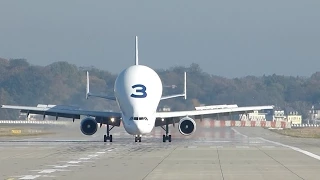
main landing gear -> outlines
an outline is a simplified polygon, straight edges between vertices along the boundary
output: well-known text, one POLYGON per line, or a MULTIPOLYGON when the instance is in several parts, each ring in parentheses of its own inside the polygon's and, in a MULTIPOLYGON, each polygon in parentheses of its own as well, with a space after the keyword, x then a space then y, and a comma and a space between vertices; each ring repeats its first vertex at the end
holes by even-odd
POLYGON ((112 135, 110 135, 110 131, 115 127, 113 125, 110 129, 111 124, 110 126, 108 122, 107 125, 106 135, 104 135, 104 142, 107 142, 109 140, 111 143, 112 141, 112 135))
POLYGON ((141 135, 136 135, 135 138, 135 142, 141 142, 141 135))
POLYGON ((165 119, 166 125, 165 123, 165 128, 162 126, 160 127, 164 130, 165 130, 166 134, 164 135, 163 136, 163 142, 166 142, 168 140, 170 143, 171 141, 171 135, 167 135, 169 134, 169 126, 168 121, 169 120, 165 119))

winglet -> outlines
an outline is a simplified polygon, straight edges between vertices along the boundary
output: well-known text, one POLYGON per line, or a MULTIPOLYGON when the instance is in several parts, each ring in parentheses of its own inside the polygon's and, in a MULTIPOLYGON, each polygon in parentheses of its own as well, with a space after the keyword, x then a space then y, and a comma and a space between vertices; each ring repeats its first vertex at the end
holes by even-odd
POLYGON ((86 99, 88 99, 90 93, 89 86, 89 73, 87 70, 87 78, 86 91, 86 99))
POLYGON ((135 36, 135 65, 138 65, 138 60, 139 62, 138 55, 138 36, 135 36))
POLYGON ((186 72, 184 72, 184 99, 188 98, 187 97, 186 84, 186 79, 187 81, 186 77, 187 79, 186 72))

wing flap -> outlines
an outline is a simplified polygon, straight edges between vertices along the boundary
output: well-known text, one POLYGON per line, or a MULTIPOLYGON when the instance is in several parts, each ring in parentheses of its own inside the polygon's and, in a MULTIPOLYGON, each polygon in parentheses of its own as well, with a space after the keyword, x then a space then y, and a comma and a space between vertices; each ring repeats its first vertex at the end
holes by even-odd
POLYGON ((157 112, 156 115, 157 118, 165 118, 174 117, 191 116, 202 115, 226 113, 235 112, 241 113, 242 112, 247 112, 257 110, 272 110, 274 106, 247 106, 249 107, 244 107, 228 108, 222 109, 204 110, 199 110, 185 111, 161 112, 157 112))
POLYGON ((19 110, 22 112, 33 114, 38 114, 54 116, 61 117, 71 118, 80 119, 80 115, 90 116, 99 117, 116 117, 120 118, 121 117, 121 113, 117 112, 112 112, 96 111, 92 111, 77 109, 65 109, 58 106, 37 107, 27 106, 18 106, 6 105, 2 105, 1 108, 4 109, 12 109, 19 110))

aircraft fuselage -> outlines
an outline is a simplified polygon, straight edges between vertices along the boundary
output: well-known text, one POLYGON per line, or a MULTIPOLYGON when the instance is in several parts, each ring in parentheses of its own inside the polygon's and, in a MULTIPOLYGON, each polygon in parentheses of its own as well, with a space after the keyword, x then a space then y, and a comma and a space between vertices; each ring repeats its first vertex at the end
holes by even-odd
POLYGON ((157 110, 162 94, 162 83, 160 78, 156 72, 152 69, 146 66, 142 65, 134 65, 127 68, 120 73, 117 78, 115 82, 114 89, 116 100, 120 109, 122 113, 122 123, 125 129, 129 134, 134 135, 142 135, 150 133, 154 127, 156 118, 155 114, 157 110))

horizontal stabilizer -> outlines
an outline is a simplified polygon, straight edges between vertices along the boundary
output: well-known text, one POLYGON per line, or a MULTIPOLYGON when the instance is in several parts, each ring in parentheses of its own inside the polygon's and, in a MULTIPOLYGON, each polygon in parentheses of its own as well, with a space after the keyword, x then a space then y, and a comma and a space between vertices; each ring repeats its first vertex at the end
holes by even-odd
POLYGON ((186 72, 184 72, 184 92, 182 94, 178 94, 166 96, 164 96, 160 99, 162 100, 169 99, 179 97, 184 97, 185 100, 187 98, 186 89, 186 72))

